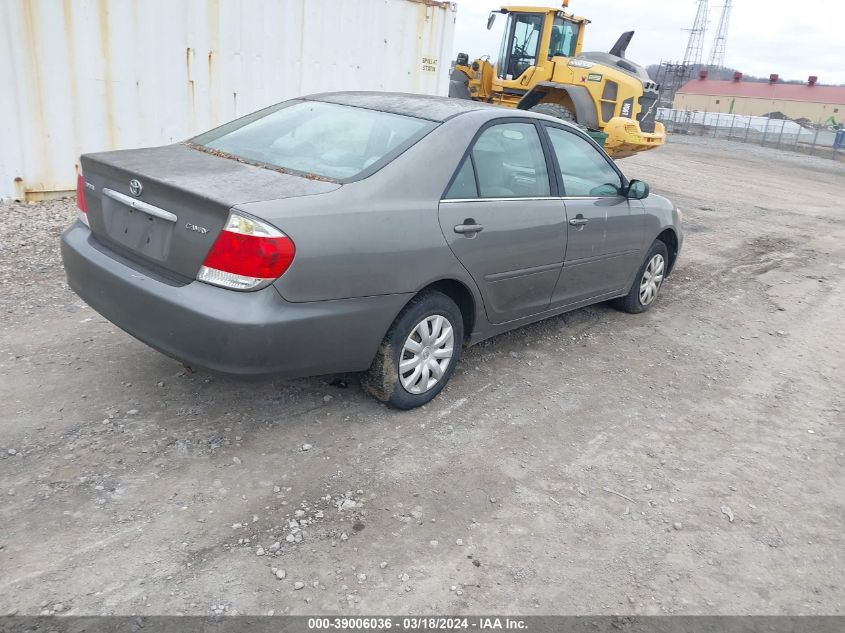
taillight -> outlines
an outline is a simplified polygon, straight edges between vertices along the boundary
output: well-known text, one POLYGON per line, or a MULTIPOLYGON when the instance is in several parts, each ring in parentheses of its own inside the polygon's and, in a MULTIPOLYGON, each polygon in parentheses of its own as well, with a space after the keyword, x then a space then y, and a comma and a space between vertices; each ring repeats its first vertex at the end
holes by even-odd
POLYGON ((85 181, 81 172, 79 172, 77 180, 77 206, 78 210, 77 215, 79 220, 87 226, 89 225, 87 214, 87 205, 85 197, 85 181))
POLYGON ((200 281, 227 288, 239 290, 254 290, 267 285, 282 275, 292 263, 295 252, 295 246, 291 239, 273 226, 258 220, 232 213, 207 255, 196 278, 200 281))

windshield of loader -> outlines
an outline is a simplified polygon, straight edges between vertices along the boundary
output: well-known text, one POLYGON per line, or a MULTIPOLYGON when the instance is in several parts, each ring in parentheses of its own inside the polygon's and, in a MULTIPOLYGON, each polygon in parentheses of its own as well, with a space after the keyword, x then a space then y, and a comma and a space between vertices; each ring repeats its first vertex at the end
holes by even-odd
POLYGON ((559 56, 570 57, 574 55, 577 43, 580 24, 567 20, 561 17, 556 17, 552 29, 548 58, 559 56))
POLYGON ((512 13, 509 14, 497 65, 497 76, 503 79, 516 79, 528 68, 536 65, 544 14, 522 14, 512 13))

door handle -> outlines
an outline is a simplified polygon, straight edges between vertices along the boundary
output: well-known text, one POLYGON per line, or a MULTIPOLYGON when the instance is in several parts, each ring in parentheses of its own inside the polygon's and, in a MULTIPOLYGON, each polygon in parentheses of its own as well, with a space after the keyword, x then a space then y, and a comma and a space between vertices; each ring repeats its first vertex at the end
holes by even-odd
POLYGON ((460 234, 469 235, 471 236, 478 233, 482 231, 484 227, 480 224, 476 224, 471 220, 464 220, 465 224, 456 225, 454 228, 454 232, 460 234))
POLYGON ((575 226, 581 226, 585 225, 589 222, 589 218, 584 218, 582 214, 578 214, 576 217, 569 220, 569 224, 575 226))

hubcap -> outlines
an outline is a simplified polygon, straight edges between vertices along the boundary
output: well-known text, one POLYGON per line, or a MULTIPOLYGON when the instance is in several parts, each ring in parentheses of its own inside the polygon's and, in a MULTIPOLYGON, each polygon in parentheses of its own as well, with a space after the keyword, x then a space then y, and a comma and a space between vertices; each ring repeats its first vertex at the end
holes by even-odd
POLYGON ((405 390, 412 394, 422 394, 434 387, 441 380, 449 365, 453 356, 454 336, 452 325, 447 318, 441 315, 432 315, 424 319, 412 330, 403 347, 399 365, 400 382, 405 390))
POLYGON ((665 259, 661 254, 656 254, 651 259, 646 267, 641 280, 639 292, 639 300, 641 304, 645 306, 651 304, 655 299, 664 278, 665 259))

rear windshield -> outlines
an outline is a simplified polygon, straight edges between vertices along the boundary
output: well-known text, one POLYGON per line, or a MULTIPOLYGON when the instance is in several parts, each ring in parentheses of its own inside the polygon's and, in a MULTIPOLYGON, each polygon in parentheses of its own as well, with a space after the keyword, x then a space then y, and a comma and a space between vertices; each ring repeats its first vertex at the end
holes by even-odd
POLYGON ((313 101, 283 103, 247 116, 195 137, 190 142, 242 158, 286 169, 339 180, 351 179, 362 174, 368 175, 385 164, 432 129, 436 124, 431 121, 354 107, 313 101))

